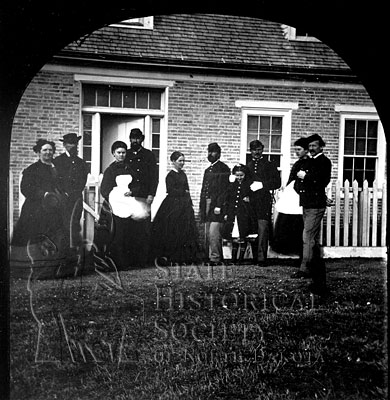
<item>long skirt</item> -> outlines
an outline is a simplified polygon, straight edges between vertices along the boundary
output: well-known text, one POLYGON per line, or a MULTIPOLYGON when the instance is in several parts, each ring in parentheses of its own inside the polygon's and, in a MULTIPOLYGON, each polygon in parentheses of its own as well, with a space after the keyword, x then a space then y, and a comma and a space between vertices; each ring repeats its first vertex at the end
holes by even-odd
POLYGON ((197 231, 195 219, 190 197, 179 197, 167 196, 162 203, 156 215, 152 224, 152 228, 151 251, 154 257, 165 257, 168 261, 178 263, 190 263, 196 261, 197 257, 198 244, 197 231))
POLYGON ((277 215, 274 228, 273 237, 271 243, 271 248, 275 251, 282 254, 296 254, 301 255, 302 251, 302 247, 303 219, 301 214, 285 214, 279 212, 277 215))

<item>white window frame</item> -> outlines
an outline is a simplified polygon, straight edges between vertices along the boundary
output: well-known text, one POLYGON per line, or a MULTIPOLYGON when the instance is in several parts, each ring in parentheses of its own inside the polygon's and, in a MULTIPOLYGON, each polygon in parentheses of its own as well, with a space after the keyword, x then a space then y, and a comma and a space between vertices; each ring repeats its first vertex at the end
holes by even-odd
POLYGON ((298 102, 285 102, 265 101, 237 100, 235 106, 241 108, 241 137, 240 158, 240 162, 246 164, 246 155, 248 150, 247 135, 247 124, 248 116, 252 115, 259 116, 278 116, 283 118, 282 129, 280 167, 282 184, 284 185, 287 181, 290 173, 291 151, 291 137, 292 115, 292 111, 298 109, 298 102))
POLYGON ((115 24, 112 24, 109 26, 120 27, 135 29, 140 29, 153 30, 154 21, 154 17, 153 16, 149 16, 147 17, 143 17, 127 19, 115 24))
POLYGON ((378 121, 378 131, 377 154, 377 159, 378 159, 375 179, 380 187, 385 181, 386 151, 386 140, 382 124, 376 111, 375 107, 366 107, 342 105, 335 105, 335 111, 340 113, 339 144, 338 167, 338 180, 343 183, 344 161, 344 138, 345 134, 344 129, 346 119, 378 121))

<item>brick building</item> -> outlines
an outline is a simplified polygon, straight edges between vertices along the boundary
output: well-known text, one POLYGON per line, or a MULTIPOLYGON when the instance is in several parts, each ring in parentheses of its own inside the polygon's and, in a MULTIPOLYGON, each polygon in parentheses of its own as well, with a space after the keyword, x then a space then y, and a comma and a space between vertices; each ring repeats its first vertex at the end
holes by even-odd
POLYGON ((193 14, 160 16, 135 19, 104 27, 68 45, 47 63, 26 89, 14 119, 11 149, 11 169, 13 176, 13 198, 14 220, 19 216, 19 196, 18 181, 21 171, 37 158, 31 148, 38 137, 46 137, 58 143, 58 153, 62 152, 60 138, 66 133, 75 132, 83 137, 80 146, 81 156, 90 163, 92 177, 97 177, 112 160, 110 148, 113 141, 119 139, 128 142, 128 133, 132 127, 140 127, 146 135, 144 146, 152 149, 159 160, 160 184, 154 212, 165 194, 164 181, 170 165, 168 156, 175 150, 183 151, 188 162, 185 167, 196 214, 203 172, 208 165, 206 151, 208 143, 216 141, 222 146, 222 160, 232 167, 236 162, 246 162, 249 141, 259 137, 265 144, 265 154, 278 162, 283 183, 287 180, 291 165, 295 160, 293 144, 298 137, 319 133, 327 144, 325 151, 333 163, 332 177, 334 181, 356 180, 362 186, 365 179, 371 187, 374 180, 380 185, 385 182, 385 135, 375 108, 367 92, 345 62, 327 46, 308 34, 278 23, 247 17, 193 14))

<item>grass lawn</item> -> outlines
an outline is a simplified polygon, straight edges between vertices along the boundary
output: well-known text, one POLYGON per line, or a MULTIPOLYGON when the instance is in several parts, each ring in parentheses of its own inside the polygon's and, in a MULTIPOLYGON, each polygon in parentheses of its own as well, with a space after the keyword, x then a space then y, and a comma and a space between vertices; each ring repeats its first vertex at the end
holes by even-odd
POLYGON ((386 264, 383 260, 353 260, 327 260, 329 296, 325 298, 310 295, 307 289, 308 281, 290 279, 293 268, 277 261, 271 266, 261 268, 249 265, 221 267, 196 266, 143 269, 116 273, 95 273, 75 278, 41 281, 16 279, 11 282, 11 318, 10 335, 11 357, 11 399, 136 399, 270 399, 274 400, 305 399, 387 399, 387 366, 385 334, 387 328, 386 264))

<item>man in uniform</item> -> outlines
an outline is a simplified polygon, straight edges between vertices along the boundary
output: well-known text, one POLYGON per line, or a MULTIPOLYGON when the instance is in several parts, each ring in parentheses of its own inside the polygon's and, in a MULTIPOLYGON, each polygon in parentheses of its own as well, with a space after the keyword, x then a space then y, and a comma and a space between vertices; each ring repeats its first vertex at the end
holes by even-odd
MULTIPOLYGON (((130 141, 130 147, 127 151, 125 163, 129 163, 131 168, 134 172, 132 177, 131 188, 132 195, 144 204, 149 210, 156 194, 158 183, 158 166, 155 157, 151 150, 145 149, 142 145, 145 137, 139 128, 135 128, 131 130, 129 137, 130 141)), ((148 260, 150 242, 151 224, 150 212, 147 218, 131 221, 129 242, 131 258, 128 263, 133 267, 143 267, 147 264, 148 260)))
POLYGON ((258 140, 250 142, 251 159, 247 165, 249 169, 252 181, 254 181, 251 186, 252 192, 250 199, 258 224, 258 243, 253 245, 253 252, 254 258, 259 266, 266 265, 269 240, 269 234, 272 211, 272 205, 273 197, 270 191, 278 189, 281 185, 281 179, 275 163, 267 160, 263 155, 264 146, 262 142, 258 140))
POLYGON ((205 170, 202 184, 200 200, 200 218, 201 222, 206 224, 206 235, 207 249, 211 265, 219 265, 223 263, 222 240, 222 231, 224 214, 222 208, 225 202, 227 190, 229 185, 230 168, 220 160, 221 152, 220 146, 216 143, 210 143, 208 146, 208 159, 211 163, 209 167, 205 170))
POLYGON ((81 246, 82 242, 80 221, 83 209, 83 191, 85 187, 89 170, 88 164, 78 156, 78 142, 82 138, 74 133, 64 134, 62 141, 66 151, 53 160, 57 173, 59 185, 63 195, 64 207, 64 212, 63 217, 65 228, 69 242, 70 249, 76 249, 81 246))

